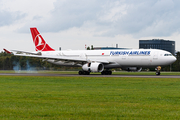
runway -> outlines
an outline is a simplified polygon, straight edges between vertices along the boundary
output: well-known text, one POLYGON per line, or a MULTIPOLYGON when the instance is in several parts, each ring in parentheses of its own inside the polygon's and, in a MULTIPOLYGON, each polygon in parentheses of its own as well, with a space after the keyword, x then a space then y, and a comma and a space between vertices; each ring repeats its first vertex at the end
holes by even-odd
POLYGON ((162 75, 158 76, 154 75, 98 75, 96 74, 86 75, 70 74, 58 74, 42 73, 0 73, 0 76, 52 76, 67 77, 128 77, 143 78, 180 78, 180 76, 176 75, 162 75))

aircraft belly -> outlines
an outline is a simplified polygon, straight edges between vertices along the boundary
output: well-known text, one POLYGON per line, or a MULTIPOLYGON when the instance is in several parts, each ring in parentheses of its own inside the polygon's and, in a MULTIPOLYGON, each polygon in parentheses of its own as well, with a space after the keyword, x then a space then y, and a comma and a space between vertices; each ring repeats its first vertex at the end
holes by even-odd
POLYGON ((156 59, 158 60, 153 60, 152 65, 157 66, 164 66, 168 64, 171 64, 171 62, 167 62, 167 60, 161 59, 156 59))
POLYGON ((125 56, 127 57, 123 56, 119 59, 115 61, 120 65, 125 66, 147 66, 151 65, 149 58, 144 58, 137 56, 139 57, 132 56, 128 57, 130 56, 125 56))

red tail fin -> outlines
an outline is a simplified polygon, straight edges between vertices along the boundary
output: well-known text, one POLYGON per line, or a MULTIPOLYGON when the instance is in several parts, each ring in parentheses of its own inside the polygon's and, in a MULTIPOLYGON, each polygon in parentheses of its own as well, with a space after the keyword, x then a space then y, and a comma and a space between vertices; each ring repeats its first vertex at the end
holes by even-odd
POLYGON ((34 43, 36 48, 34 49, 37 51, 56 51, 50 47, 45 41, 38 31, 37 28, 30 28, 33 40, 34 43))

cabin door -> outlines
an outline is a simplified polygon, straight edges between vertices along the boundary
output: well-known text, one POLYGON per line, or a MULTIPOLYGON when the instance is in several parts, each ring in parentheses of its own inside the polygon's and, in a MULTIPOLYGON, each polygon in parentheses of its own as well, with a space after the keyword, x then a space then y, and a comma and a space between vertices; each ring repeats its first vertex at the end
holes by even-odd
POLYGON ((153 60, 154 58, 154 60, 158 59, 158 52, 156 52, 158 51, 154 52, 153 60))

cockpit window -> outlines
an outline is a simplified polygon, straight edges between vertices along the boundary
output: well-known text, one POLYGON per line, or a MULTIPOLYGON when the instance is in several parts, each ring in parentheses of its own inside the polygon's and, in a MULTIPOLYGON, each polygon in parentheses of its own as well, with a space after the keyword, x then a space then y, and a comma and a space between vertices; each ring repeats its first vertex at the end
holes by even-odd
POLYGON ((172 56, 172 54, 164 54, 164 56, 172 56))

